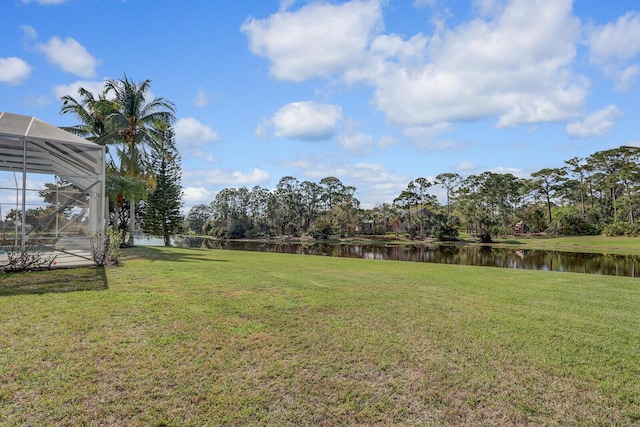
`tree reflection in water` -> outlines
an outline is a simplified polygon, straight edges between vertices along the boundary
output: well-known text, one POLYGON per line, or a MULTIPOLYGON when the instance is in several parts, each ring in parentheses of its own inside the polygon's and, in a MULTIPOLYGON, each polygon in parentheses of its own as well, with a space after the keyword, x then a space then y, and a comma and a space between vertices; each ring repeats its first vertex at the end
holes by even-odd
POLYGON ((242 241, 224 241, 186 236, 174 238, 172 244, 179 247, 189 247, 267 252, 371 259, 438 263, 552 271, 624 276, 636 277, 640 275, 640 257, 627 255, 597 254, 525 249, 495 248, 488 246, 467 246, 441 245, 432 247, 420 245, 380 245, 270 242, 242 241))

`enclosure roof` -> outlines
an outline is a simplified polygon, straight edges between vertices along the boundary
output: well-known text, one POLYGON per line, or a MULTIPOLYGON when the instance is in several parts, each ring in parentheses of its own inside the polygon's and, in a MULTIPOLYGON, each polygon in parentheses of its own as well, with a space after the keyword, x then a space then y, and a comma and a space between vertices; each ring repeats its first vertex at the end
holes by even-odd
POLYGON ((104 180, 104 147, 86 140, 33 117, 4 112, 0 112, 0 170, 20 172, 24 169, 29 173, 57 175, 68 181, 84 188, 91 186, 97 180, 104 180))

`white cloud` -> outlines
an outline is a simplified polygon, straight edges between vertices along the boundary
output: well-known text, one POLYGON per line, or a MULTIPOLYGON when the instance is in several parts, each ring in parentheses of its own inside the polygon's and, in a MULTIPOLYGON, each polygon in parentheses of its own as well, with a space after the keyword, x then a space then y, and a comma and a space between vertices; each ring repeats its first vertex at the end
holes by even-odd
POLYGON ((632 86, 636 76, 639 72, 637 64, 628 64, 640 54, 640 12, 629 12, 615 22, 594 28, 588 39, 592 63, 601 66, 606 76, 614 81, 618 90, 627 90, 632 86))
POLYGON ((280 11, 284 11, 289 9, 290 8, 295 4, 296 0, 280 0, 280 11))
POLYGON ((346 185, 351 185, 357 188, 356 198, 360 201, 363 208, 371 208, 378 204, 391 201, 404 189, 411 178, 403 175, 397 175, 391 172, 382 164, 361 162, 355 164, 337 163, 335 159, 318 156, 313 158, 307 158, 285 163, 285 167, 299 170, 302 175, 313 180, 318 180, 330 176, 340 177, 341 182, 346 185))
POLYGON ((254 132, 254 136, 259 139, 262 140, 267 140, 269 136, 270 130, 272 127, 271 121, 268 119, 263 119, 261 123, 257 126, 254 132))
MULTIPOLYGON (((425 47, 422 65, 409 67, 405 61, 396 62, 388 50, 372 50, 375 66, 369 66, 369 79, 376 88, 374 102, 392 121, 405 126, 428 125, 444 122, 476 120, 495 116, 499 117, 498 126, 505 127, 521 124, 564 120, 582 105, 586 95, 585 82, 567 71, 575 56, 575 44, 580 35, 578 19, 571 16, 571 0, 531 2, 527 0, 512 0, 496 18, 490 20, 478 18, 430 38, 425 47)), ((394 48, 399 52, 415 55, 419 51, 415 46, 422 40, 415 37, 394 48)))
POLYGON ((185 203, 185 205, 193 205, 197 204, 208 203, 212 201, 214 197, 212 193, 208 191, 205 187, 184 187, 183 190, 183 200, 185 203))
POLYGON ((435 137, 447 132, 451 131, 453 127, 452 127, 451 123, 442 122, 432 125, 416 126, 412 126, 406 127, 404 131, 404 135, 411 138, 415 140, 431 140, 435 137))
POLYGON ((22 25, 19 27, 22 31, 24 36, 27 40, 33 40, 37 39, 37 34, 36 30, 32 27, 28 25, 22 25))
POLYGON ((350 170, 348 165, 340 164, 333 159, 329 159, 323 156, 316 156, 312 157, 304 158, 282 163, 285 168, 297 169, 305 176, 311 179, 319 180, 329 176, 338 176, 343 177, 349 174, 350 170))
POLYGON ((442 122, 434 125, 416 126, 409 126, 404 129, 403 135, 413 140, 416 145, 425 150, 431 151, 440 150, 458 150, 464 148, 465 144, 462 142, 444 138, 441 135, 452 130, 453 126, 449 123, 442 122))
POLYGON ((368 163, 362 162, 354 165, 349 168, 350 172, 349 178, 362 194, 367 196, 361 198, 358 194, 356 195, 364 208, 371 208, 378 204, 390 202, 397 197, 410 181, 409 177, 402 175, 396 175, 387 170, 385 166, 377 163, 368 163))
POLYGON ((239 171, 234 171, 226 169, 205 169, 187 170, 183 171, 183 180, 186 184, 185 186, 197 187, 210 186, 248 186, 263 185, 269 182, 270 178, 268 172, 255 167, 251 172, 247 173, 239 171))
POLYGON ((197 159, 209 163, 216 163, 217 159, 211 154, 212 150, 210 144, 221 140, 218 134, 208 126, 203 124, 194 118, 181 118, 173 126, 176 137, 176 142, 183 157, 187 156, 193 159, 197 159))
POLYGON ((57 85, 53 87, 54 94, 58 99, 64 96, 68 95, 77 98, 79 89, 83 88, 94 94, 96 97, 103 92, 105 84, 107 77, 102 80, 79 80, 72 83, 68 85, 57 85))
POLYGON ((0 82, 7 83, 14 85, 18 85, 24 82, 28 77, 31 71, 31 68, 28 63, 21 59, 16 57, 8 57, 6 58, 0 58, 0 82))
POLYGON ((614 23, 610 23, 595 29, 590 36, 589 41, 592 60, 598 64, 605 64, 612 61, 615 63, 623 63, 630 60, 640 53, 640 13, 636 12, 630 12, 621 17, 614 23))
POLYGON ((435 6, 437 0, 413 0, 412 5, 415 7, 420 8, 428 6, 435 6))
POLYGON ((456 165, 455 169, 458 173, 465 174, 469 174, 476 170, 476 165, 469 161, 463 161, 456 165))
MULTIPOLYGON (((6 215, 13 209, 19 209, 20 204, 16 203, 16 189, 22 188, 22 175, 13 173, 8 171, 0 171, 0 220, 4 220, 6 215)), ((45 189, 44 184, 54 182, 55 178, 51 175, 35 174, 28 174, 26 182, 26 188, 33 189, 45 189)), ((30 208, 41 207, 45 204, 42 198, 37 191, 27 191, 25 199, 30 208)))
POLYGON ((397 140, 395 137, 388 135, 384 135, 379 138, 378 143, 378 147, 379 145, 382 149, 387 147, 395 144, 399 142, 397 140))
POLYGON ((53 101, 45 95, 36 96, 30 93, 25 96, 24 102, 28 107, 33 108, 41 107, 46 105, 50 105, 53 101))
POLYGON ((498 174, 511 174, 518 178, 528 178, 530 174, 519 168, 507 167, 496 167, 489 171, 498 174))
POLYGON ((409 58, 421 59, 425 53, 425 49, 429 39, 424 35, 420 33, 410 38, 409 40, 405 41, 398 35, 379 35, 371 42, 370 50, 373 54, 388 57, 386 58, 396 57, 402 60, 409 58))
POLYGON ((620 69, 609 69, 605 70, 608 76, 615 81, 616 85, 616 90, 630 90, 634 83, 635 83, 636 77, 640 72, 638 65, 631 65, 620 69))
POLYGON ((196 97, 193 102, 194 105, 198 107, 205 107, 210 104, 209 103, 210 101, 208 96, 204 90, 203 89, 199 89, 196 97))
POLYGON ((483 16, 494 16, 500 13, 501 10, 504 9, 506 1, 504 0, 473 0, 473 7, 483 16))
MULTIPOLYGON (((54 85, 52 89, 53 95, 57 98, 69 95, 77 99, 79 96, 79 89, 84 89, 90 92, 97 98, 104 92, 106 82, 111 79, 108 77, 104 77, 100 80, 77 80, 69 84, 54 85)), ((152 91, 147 91, 149 100, 150 99, 156 98, 152 91)), ((107 99, 113 100, 115 95, 111 92, 107 95, 107 99)))
POLYGON ((53 5, 62 4, 66 2, 68 0, 22 0, 22 2, 26 4, 31 3, 37 3, 41 5, 53 5))
POLYGON ((285 105, 272 116, 271 123, 275 128, 274 132, 277 137, 310 141, 314 141, 330 139, 336 133, 338 125, 342 117, 342 110, 340 106, 310 102, 296 102, 285 105))
POLYGON ((569 135, 574 138, 585 138, 602 135, 609 133, 615 125, 615 119, 622 115, 621 111, 616 107, 610 104, 609 106, 592 114, 585 117, 583 121, 577 121, 570 123, 566 126, 566 130, 569 135))
POLYGON ((63 40, 58 37, 52 37, 47 44, 41 43, 37 45, 37 49, 46 55, 50 62, 59 67, 64 71, 85 78, 93 77, 99 61, 88 52, 84 46, 83 46, 74 39, 69 37, 63 40))
POLYGON ((342 135, 338 138, 338 142, 346 149, 355 154, 360 155, 366 155, 371 153, 375 144, 374 137, 370 134, 359 132, 355 132, 350 134, 342 135))
POLYGON ((294 12, 281 12, 263 20, 248 20, 243 26, 253 52, 270 60, 272 74, 278 78, 299 81, 320 77, 340 77, 347 83, 369 83, 374 89, 373 103, 392 122, 406 128, 412 128, 464 121, 472 121, 496 117, 498 127, 565 121, 582 108, 587 94, 588 80, 570 71, 581 35, 580 21, 572 13, 572 0, 475 0, 473 9, 480 14, 474 19, 450 28, 442 25, 432 36, 418 33, 407 38, 394 34, 378 34, 382 29, 381 2, 353 0, 339 5, 312 3, 294 12), (361 11, 360 19, 344 16, 347 11, 361 11))
POLYGON ((176 134, 176 141, 179 145, 186 146, 196 146, 218 141, 221 139, 217 133, 208 126, 201 123, 195 118, 180 118, 173 126, 176 134))
MULTIPOLYGON (((265 19, 249 19, 242 25, 241 30, 249 38, 250 48, 254 54, 268 58, 271 62, 270 70, 272 75, 281 80, 301 81, 317 77, 327 78, 345 71, 353 66, 354 62, 364 63, 366 56, 366 49, 372 35, 382 27, 382 14, 379 0, 354 0, 341 4, 333 4, 316 2, 308 4, 296 11, 283 10, 265 19)), ((284 2, 288 7, 293 2, 284 2)))

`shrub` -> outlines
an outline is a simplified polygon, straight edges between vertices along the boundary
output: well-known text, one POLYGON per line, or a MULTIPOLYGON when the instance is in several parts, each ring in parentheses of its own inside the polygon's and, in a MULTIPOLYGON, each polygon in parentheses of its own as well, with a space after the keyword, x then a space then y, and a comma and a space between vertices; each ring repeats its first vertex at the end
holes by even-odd
POLYGON ((555 219, 550 225, 547 231, 549 234, 556 235, 595 235, 600 234, 599 227, 592 223, 585 221, 579 213, 575 212, 564 212, 562 211, 557 214, 555 219))
POLYGON ((458 229, 451 226, 447 224, 448 225, 443 225, 439 227, 435 230, 435 236, 438 240, 443 241, 457 241, 459 236, 458 229))
POLYGON ((483 228, 484 229, 481 229, 479 234, 480 242, 483 243, 492 243, 492 238, 491 234, 488 230, 483 228))
POLYGON ((602 232, 605 236, 612 237, 617 236, 638 237, 640 234, 640 224, 633 224, 626 222, 616 222, 607 225, 603 228, 602 232))
POLYGON ((105 234, 99 233, 90 236, 91 248, 95 265, 100 266, 116 265, 117 266, 121 264, 120 258, 122 254, 120 247, 122 242, 119 233, 115 232, 112 230, 108 230, 105 234))
POLYGON ((312 230, 310 232, 311 236, 316 239, 328 239, 332 232, 333 231, 330 222, 323 218, 319 218, 314 222, 312 230))
POLYGON ((18 272, 45 269, 50 269, 56 262, 57 255, 53 255, 40 251, 38 241, 40 235, 36 235, 35 238, 30 239, 24 248, 13 244, 15 242, 10 242, 7 236, 3 236, 2 241, 5 248, 7 259, 6 264, 0 265, 0 270, 8 272, 18 272))

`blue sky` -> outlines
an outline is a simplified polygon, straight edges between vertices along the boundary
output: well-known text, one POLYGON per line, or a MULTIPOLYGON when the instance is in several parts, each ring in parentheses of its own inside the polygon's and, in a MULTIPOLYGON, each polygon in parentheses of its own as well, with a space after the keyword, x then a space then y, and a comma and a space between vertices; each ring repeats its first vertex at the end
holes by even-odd
POLYGON ((212 201, 220 188, 240 186, 274 188, 284 175, 317 182, 330 175, 358 189, 357 196, 364 208, 392 201, 412 179, 453 171, 465 176, 486 171, 509 172, 524 178, 542 168, 563 166, 563 161, 617 146, 639 144, 640 4, 635 0, 354 0, 350 1, 228 0, 2 0, 0 14, 4 17, 0 32, 0 111, 31 115, 58 126, 75 124, 72 117, 59 115, 61 95, 76 95, 80 86, 99 93, 106 78, 150 79, 152 94, 177 104, 176 140, 182 156, 185 208, 212 201))

